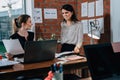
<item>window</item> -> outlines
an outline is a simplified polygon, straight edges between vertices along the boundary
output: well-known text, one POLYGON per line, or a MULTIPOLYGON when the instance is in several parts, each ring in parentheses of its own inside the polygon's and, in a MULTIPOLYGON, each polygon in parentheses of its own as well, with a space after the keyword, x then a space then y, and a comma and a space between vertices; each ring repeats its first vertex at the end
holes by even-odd
POLYGON ((12 26, 12 19, 23 13, 24 13, 24 0, 0 0, 0 40, 9 38, 10 34, 11 34, 12 26))
MULTIPOLYGON (((1 40, 4 39, 8 39, 12 32, 12 19, 14 19, 14 18, 19 16, 21 14, 25 13, 24 9, 25 11, 24 7, 25 5, 24 4, 24 0, 0 0, 0 38, 0 42, 3 42, 1 40)), ((0 55, 2 51, 3 52, 6 50, 2 48, 3 46, 2 45, 4 44, 0 43, 0 55)))

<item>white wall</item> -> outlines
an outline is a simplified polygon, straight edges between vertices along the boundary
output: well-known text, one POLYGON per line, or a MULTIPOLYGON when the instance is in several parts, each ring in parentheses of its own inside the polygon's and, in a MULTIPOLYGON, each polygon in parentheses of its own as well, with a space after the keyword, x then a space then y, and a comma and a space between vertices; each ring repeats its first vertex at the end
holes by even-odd
POLYGON ((110 11, 111 15, 111 41, 114 42, 120 42, 120 0, 110 0, 111 4, 110 2, 111 8, 111 13, 110 11))

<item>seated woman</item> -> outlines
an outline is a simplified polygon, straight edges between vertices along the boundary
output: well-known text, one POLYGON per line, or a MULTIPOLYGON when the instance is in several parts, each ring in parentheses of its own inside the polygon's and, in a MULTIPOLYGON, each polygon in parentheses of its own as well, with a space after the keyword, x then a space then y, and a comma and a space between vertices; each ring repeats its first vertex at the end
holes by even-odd
MULTIPOLYGON (((10 39, 18 39, 19 40, 22 47, 24 49, 25 42, 28 41, 33 41, 34 39, 34 33, 27 30, 30 30, 32 25, 31 18, 29 15, 25 14, 24 14, 22 15, 21 15, 17 18, 14 19, 13 24, 13 33, 10 37, 10 39)), ((13 55, 11 54, 6 52, 5 54, 8 59, 10 59, 14 57, 22 57, 23 55, 24 54, 18 55, 13 55)))

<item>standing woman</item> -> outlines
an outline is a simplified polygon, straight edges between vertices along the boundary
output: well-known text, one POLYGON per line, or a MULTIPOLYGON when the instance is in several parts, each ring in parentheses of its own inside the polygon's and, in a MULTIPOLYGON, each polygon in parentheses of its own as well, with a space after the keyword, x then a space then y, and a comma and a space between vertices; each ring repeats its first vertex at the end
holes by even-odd
POLYGON ((81 22, 79 21, 78 20, 76 16, 75 12, 73 8, 70 4, 67 4, 63 5, 61 9, 63 18, 64 18, 62 22, 61 23, 61 43, 62 45, 61 52, 68 51, 74 51, 74 53, 79 53, 80 51, 81 45, 82 47, 83 37, 83 28, 81 22))
MULTIPOLYGON (((24 49, 25 42, 28 41, 33 41, 34 39, 34 33, 27 30, 30 30, 32 25, 31 18, 29 15, 25 14, 24 14, 22 15, 21 15, 17 18, 14 19, 13 24, 13 33, 10 37, 10 39, 18 39, 19 40, 22 47, 24 49)), ((10 59, 11 58, 17 56, 24 56, 22 55, 11 55, 10 53, 6 53, 6 57, 10 59)))

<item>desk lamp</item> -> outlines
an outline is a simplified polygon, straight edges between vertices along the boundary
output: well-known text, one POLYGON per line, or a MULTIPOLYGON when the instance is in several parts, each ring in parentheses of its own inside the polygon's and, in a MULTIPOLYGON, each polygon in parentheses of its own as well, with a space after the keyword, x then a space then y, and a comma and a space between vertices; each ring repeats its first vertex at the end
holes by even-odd
POLYGON ((99 28, 101 27, 96 26, 96 25, 92 20, 90 23, 90 32, 89 30, 88 35, 90 38, 90 44, 93 44, 94 43, 93 39, 100 39, 100 32, 99 28), (94 29, 93 30, 93 28, 94 28, 94 29))

